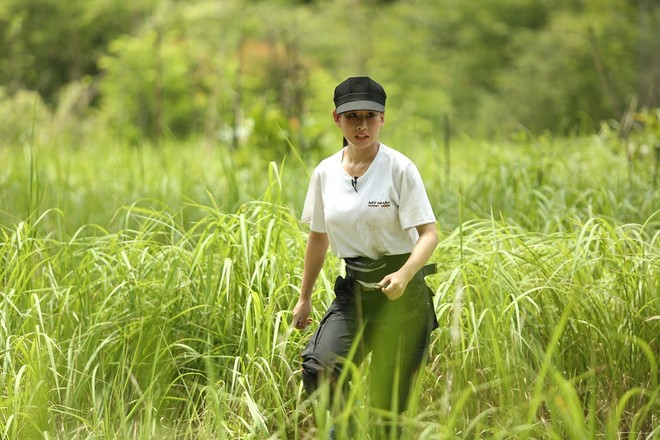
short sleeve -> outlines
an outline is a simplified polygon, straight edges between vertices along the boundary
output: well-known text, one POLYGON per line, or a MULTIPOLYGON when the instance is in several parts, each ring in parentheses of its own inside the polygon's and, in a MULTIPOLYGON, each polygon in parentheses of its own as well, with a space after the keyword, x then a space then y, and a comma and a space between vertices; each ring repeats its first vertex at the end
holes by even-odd
POLYGON ((309 184, 302 212, 301 221, 304 223, 309 223, 311 231, 320 232, 326 232, 325 217, 322 193, 320 174, 317 168, 313 173, 309 184))
POLYGON ((409 229, 418 226, 430 223, 435 223, 436 219, 425 189, 423 181, 419 172, 415 165, 411 162, 404 168, 401 182, 401 186, 399 206, 399 217, 401 225, 404 229, 409 229))

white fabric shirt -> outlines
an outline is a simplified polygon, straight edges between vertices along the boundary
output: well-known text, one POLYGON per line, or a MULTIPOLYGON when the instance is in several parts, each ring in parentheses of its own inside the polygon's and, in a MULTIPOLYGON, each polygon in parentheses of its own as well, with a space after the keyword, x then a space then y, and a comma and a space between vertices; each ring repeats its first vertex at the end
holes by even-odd
POLYGON ((385 255, 395 255, 411 252, 419 236, 415 227, 435 222, 435 217, 418 169, 405 155, 381 143, 378 152, 366 173, 357 179, 355 191, 352 182, 353 178, 342 167, 343 149, 322 161, 315 169, 311 178, 302 213, 302 222, 310 224, 311 231, 327 233, 332 252, 339 258, 345 258, 362 256, 377 259, 385 255))

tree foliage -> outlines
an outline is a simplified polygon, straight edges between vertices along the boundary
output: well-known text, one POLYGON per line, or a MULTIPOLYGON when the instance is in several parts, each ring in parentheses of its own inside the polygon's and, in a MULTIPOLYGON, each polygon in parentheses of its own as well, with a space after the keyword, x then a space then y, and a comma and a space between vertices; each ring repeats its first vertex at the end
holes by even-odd
MULTIPOLYGON (((660 24, 660 6, 649 0, 562 1, 512 0, 465 1, 455 0, 339 0, 335 2, 288 0, 192 1, 160 0, 112 1, 5 0, 0 7, 0 83, 4 85, 0 106, 8 109, 23 90, 35 91, 54 114, 62 112, 66 90, 79 90, 80 105, 91 106, 97 128, 129 142, 170 137, 202 136, 208 140, 229 142, 237 148, 246 138, 275 152, 293 142, 306 148, 333 141, 324 136, 329 125, 322 121, 332 107, 331 87, 349 75, 371 74, 387 86, 391 113, 402 128, 435 131, 449 115, 455 128, 474 134, 505 134, 517 129, 561 131, 597 127, 600 120, 620 119, 631 103, 652 108, 660 105, 660 41, 656 30, 660 24)), ((76 116, 90 118, 90 111, 79 111, 76 116)))
POLYGON ((157 0, 124 1, 102 0, 91 2, 84 0, 69 0, 65 2, 54 0, 4 0, 0 10, 0 57, 3 67, 0 82, 7 85, 11 93, 24 89, 36 90, 48 101, 52 102, 60 88, 87 75, 97 75, 99 71, 97 63, 100 56, 106 52, 111 41, 140 27, 145 18, 150 14, 157 0))

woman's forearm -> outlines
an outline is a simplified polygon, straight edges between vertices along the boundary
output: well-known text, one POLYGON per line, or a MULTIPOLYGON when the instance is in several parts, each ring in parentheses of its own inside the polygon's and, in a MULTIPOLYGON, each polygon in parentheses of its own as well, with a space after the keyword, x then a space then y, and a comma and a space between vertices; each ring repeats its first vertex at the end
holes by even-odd
POLYGON ((305 255, 303 274, 300 293, 300 299, 310 300, 312 294, 314 285, 324 264, 329 244, 327 233, 322 233, 311 231, 308 238, 305 255))
POLYGON ((439 240, 435 223, 432 223, 424 225, 418 226, 419 237, 408 259, 401 269, 403 271, 408 274, 410 279, 428 262, 439 242, 439 240))

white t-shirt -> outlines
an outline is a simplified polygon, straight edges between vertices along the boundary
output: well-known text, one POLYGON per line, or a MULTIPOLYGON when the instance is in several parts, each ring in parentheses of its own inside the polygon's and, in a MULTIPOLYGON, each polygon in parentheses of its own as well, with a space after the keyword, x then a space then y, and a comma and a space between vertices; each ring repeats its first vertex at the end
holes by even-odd
POLYGON ((302 213, 302 221, 310 224, 311 231, 327 233, 332 252, 339 258, 346 258, 362 256, 377 259, 385 255, 395 255, 411 252, 418 238, 416 226, 435 222, 434 214, 417 167, 403 154, 381 143, 378 152, 366 173, 358 178, 354 189, 351 176, 342 167, 343 149, 322 161, 313 171, 302 213))

